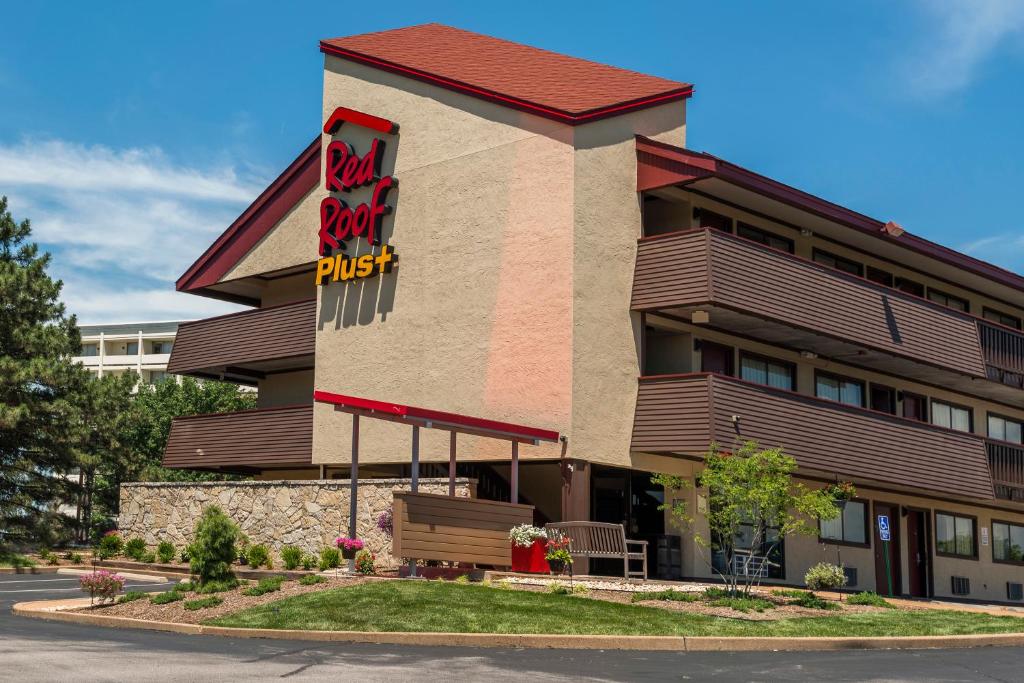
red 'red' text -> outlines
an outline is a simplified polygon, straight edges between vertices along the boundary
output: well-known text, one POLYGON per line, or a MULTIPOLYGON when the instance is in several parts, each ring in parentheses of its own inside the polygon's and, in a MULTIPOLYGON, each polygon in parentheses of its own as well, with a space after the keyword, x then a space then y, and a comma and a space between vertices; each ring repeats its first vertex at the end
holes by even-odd
POLYGON ((344 201, 334 196, 325 197, 320 205, 319 255, 324 256, 336 250, 346 251, 346 240, 362 237, 375 246, 382 243, 381 226, 383 217, 391 212, 391 207, 385 203, 388 192, 398 184, 393 176, 380 177, 380 167, 385 145, 382 140, 375 138, 368 152, 362 156, 357 155, 351 145, 342 141, 333 141, 328 145, 325 166, 325 188, 332 192, 348 192, 357 187, 374 185, 371 200, 352 207, 344 201))

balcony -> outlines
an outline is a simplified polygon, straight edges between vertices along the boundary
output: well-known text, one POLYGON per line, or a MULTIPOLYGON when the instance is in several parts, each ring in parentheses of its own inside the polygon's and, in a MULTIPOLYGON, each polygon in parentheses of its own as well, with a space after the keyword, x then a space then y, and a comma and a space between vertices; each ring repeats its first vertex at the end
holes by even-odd
POLYGON ((163 466, 170 468, 195 469, 242 473, 249 473, 265 469, 307 467, 312 465, 313 405, 303 405, 174 418, 163 457, 163 466))
POLYGON ((639 244, 632 296, 632 309, 690 321, 695 310, 708 312, 712 327, 885 373, 896 375, 1024 407, 1024 392, 1020 391, 1024 374, 1024 335, 916 297, 720 231, 701 229, 642 239, 639 244))
POLYGON ((152 365, 168 365, 170 358, 170 353, 149 353, 147 354, 143 354, 141 358, 141 363, 143 366, 152 365))
POLYGON ((989 440, 986 444, 990 470, 995 488, 996 498, 1024 502, 1024 447, 1018 444, 989 440))
POLYGON ((227 380, 244 384, 254 384, 271 372, 295 370, 313 367, 315 350, 316 300, 307 300, 278 306, 258 309, 180 324, 168 364, 167 371, 171 373, 227 380))
POLYGON ((985 440, 981 437, 782 390, 762 386, 724 376, 702 373, 640 378, 631 451, 702 456, 712 441, 730 449, 738 439, 756 441, 763 447, 780 447, 795 458, 803 472, 830 478, 838 476, 862 482, 876 482, 977 499, 993 499, 993 486, 985 440))

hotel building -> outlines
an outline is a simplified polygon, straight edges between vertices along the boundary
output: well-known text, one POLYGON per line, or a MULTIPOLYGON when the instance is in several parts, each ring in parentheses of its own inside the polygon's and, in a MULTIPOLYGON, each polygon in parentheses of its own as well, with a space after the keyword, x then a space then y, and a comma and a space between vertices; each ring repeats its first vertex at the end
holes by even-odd
MULTIPOLYGON (((651 568, 660 577, 710 577, 713 573, 687 530, 675 529, 657 508, 667 494, 649 482, 652 471, 693 477, 712 441, 731 449, 741 439, 785 448, 810 486, 851 480, 858 496, 815 537, 788 537, 771 558, 768 581, 799 585, 809 565, 842 559, 854 589, 886 591, 887 563, 899 594, 1019 602, 1024 550, 1024 278, 707 153, 686 148, 689 86, 434 24, 324 41, 323 130, 176 283, 180 291, 249 304, 250 311, 180 324, 167 371, 258 386, 258 410, 178 419, 171 430, 166 466, 249 473, 264 480, 348 477, 353 418, 335 405, 376 401, 541 428, 559 436, 522 450, 515 482, 507 442, 459 436, 459 475, 478 479, 477 496, 502 498, 513 488, 539 519, 623 522, 629 537, 651 540, 651 568)), ((408 426, 385 420, 364 420, 359 437, 359 478, 410 475, 408 426)), ((450 440, 442 430, 425 430, 420 445, 421 470, 445 474, 450 440)), ((667 495, 688 499, 700 532, 707 500, 695 489, 667 495)))
POLYGON ((96 377, 135 371, 145 383, 153 384, 168 377, 167 368, 180 320, 163 322, 150 322, 86 325, 78 326, 81 337, 81 353, 73 359, 84 366, 96 377))

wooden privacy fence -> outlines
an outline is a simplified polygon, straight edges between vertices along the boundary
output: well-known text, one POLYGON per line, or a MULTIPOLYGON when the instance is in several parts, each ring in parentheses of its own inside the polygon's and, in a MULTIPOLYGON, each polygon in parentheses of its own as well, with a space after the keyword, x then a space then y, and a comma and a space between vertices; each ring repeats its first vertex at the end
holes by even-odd
POLYGON ((479 499, 459 498, 433 494, 394 492, 392 555, 397 558, 473 563, 507 567, 511 565, 511 546, 508 535, 513 526, 532 523, 534 506, 479 499))

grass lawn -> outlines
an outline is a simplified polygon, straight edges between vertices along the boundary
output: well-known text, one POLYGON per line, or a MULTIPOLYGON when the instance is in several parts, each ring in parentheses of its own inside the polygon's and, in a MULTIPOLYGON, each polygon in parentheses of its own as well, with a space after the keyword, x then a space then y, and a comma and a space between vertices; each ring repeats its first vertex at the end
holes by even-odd
POLYGON ((931 610, 914 611, 888 610, 883 612, 842 615, 827 612, 820 617, 806 617, 757 622, 677 612, 636 605, 614 603, 577 596, 548 594, 451 583, 386 581, 305 594, 234 613, 206 622, 218 626, 291 629, 372 631, 416 631, 494 633, 646 635, 797 636, 900 636, 1024 632, 1024 618, 1000 617, 974 613, 931 610))

